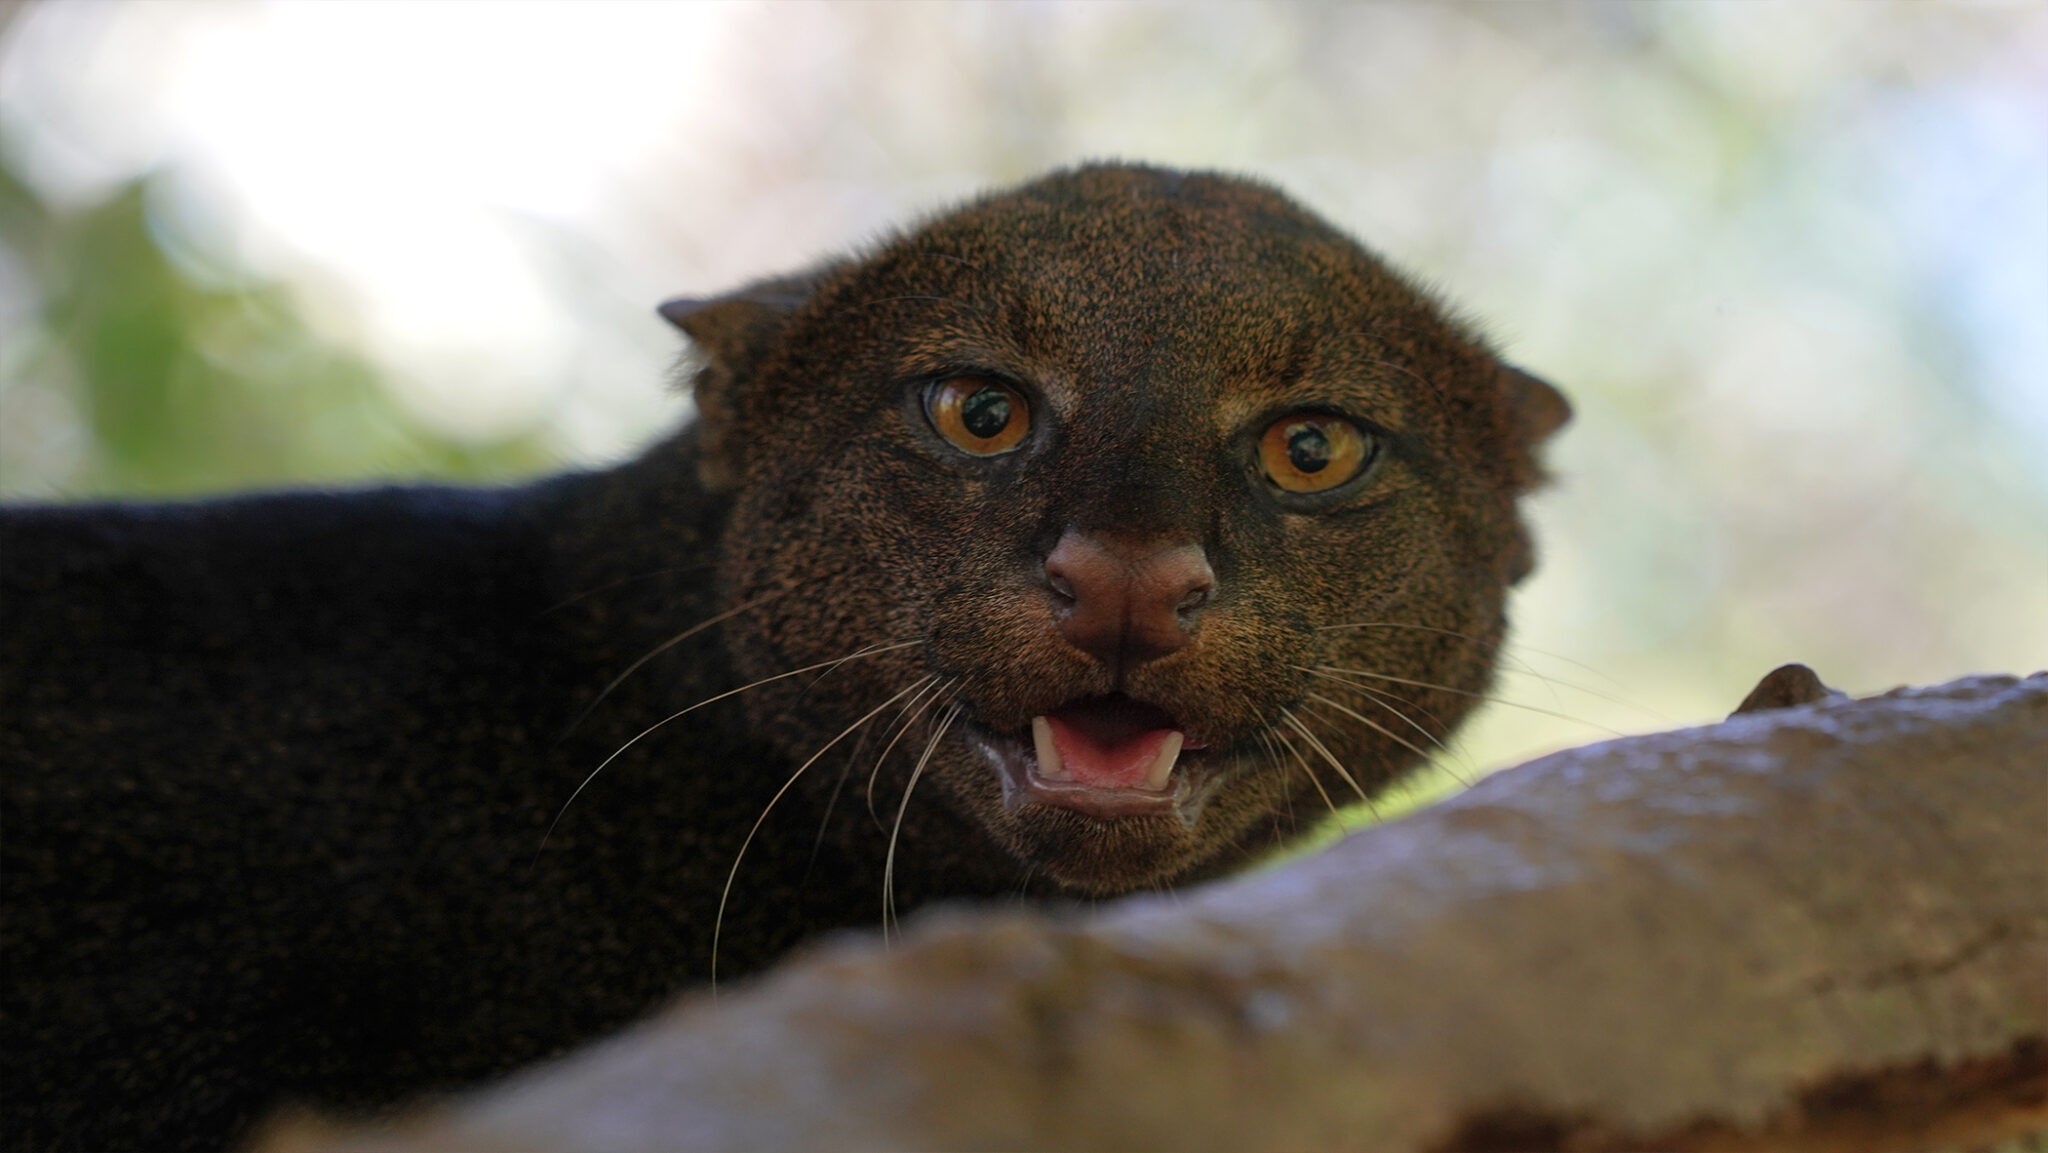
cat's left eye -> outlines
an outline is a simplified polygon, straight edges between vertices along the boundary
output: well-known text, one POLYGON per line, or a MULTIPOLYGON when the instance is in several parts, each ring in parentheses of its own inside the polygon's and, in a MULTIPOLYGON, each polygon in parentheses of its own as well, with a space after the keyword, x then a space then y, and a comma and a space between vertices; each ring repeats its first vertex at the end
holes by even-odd
POLYGON ((1288 493, 1311 494, 1331 490, 1358 476, 1374 454, 1371 436, 1349 421, 1333 415, 1306 413, 1287 415, 1273 422, 1261 436, 1258 447, 1259 463, 1266 478, 1278 488, 1288 493))
POLYGON ((993 456, 1010 451, 1022 443, 1031 426, 1029 402, 1017 389, 989 377, 961 376, 934 382, 925 392, 925 410, 934 428, 952 445, 974 456, 993 456))

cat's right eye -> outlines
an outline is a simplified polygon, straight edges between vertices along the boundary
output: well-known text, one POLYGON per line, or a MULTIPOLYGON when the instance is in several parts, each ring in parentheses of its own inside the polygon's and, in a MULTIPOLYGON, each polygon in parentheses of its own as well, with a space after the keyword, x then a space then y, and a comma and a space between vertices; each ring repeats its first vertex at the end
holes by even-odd
POLYGON ((1349 421, 1333 415, 1300 412, 1274 421, 1262 435, 1258 447, 1260 467, 1269 482, 1283 491, 1296 494, 1312 494, 1332 490, 1357 476, 1373 458, 1374 443, 1368 434, 1349 421))
POLYGON ((936 381, 925 390, 925 411, 934 428, 952 445, 974 456, 994 456, 1013 450, 1021 444, 1031 427, 1029 402, 1017 389, 988 377, 962 376, 936 381))

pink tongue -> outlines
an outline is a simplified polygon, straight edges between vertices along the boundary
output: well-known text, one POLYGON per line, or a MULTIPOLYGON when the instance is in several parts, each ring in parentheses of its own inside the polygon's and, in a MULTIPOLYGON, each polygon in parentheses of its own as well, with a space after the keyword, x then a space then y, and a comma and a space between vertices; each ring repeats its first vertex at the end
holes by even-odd
POLYGON ((1097 788, 1116 789, 1146 788, 1148 771, 1156 760, 1162 746, 1177 730, 1169 728, 1128 733, 1106 732, 1095 735, 1062 719, 1057 713, 1046 716, 1053 740, 1066 773, 1077 783, 1097 788))

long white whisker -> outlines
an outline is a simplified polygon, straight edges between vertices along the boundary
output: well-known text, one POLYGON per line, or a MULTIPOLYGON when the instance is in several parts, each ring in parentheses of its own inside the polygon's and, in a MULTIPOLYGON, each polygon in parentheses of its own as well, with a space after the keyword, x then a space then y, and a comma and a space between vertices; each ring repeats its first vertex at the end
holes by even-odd
POLYGON ((1473 782, 1468 775, 1477 771, 1470 759, 1410 717, 1399 705, 1416 708, 1426 717, 1441 724, 1441 719, 1428 709, 1410 700, 1371 686, 1349 682, 1321 673, 1314 674, 1330 679, 1352 691, 1366 694, 1370 701, 1394 715, 1427 739, 1441 751, 1443 759, 1433 762, 1461 787, 1469 788, 1473 782), (1454 759, 1462 764, 1463 772, 1450 763, 1454 759))
MULTIPOLYGON (((1491 639, 1453 629, 1399 622, 1356 622, 1318 627, 1318 631, 1373 629, 1392 629, 1423 632, 1465 640, 1494 651, 1499 662, 1497 668, 1502 672, 1526 675, 1543 682, 1561 709, 1563 703, 1556 697, 1556 680, 1536 670, 1528 662, 1508 652, 1509 642, 1503 637, 1491 639)), ((1539 653, 1567 663, 1576 664, 1597 676, 1602 675, 1590 667, 1561 656, 1525 647, 1525 651, 1539 653)), ((1592 690, 1580 689, 1594 696, 1602 695, 1592 690)), ((1619 705, 1627 702, 1613 701, 1619 705)))
MULTIPOLYGON (((927 699, 924 694, 935 689, 943 693, 946 682, 934 677, 909 700, 899 707, 897 717, 893 719, 891 735, 875 761, 876 771, 893 749, 903 733, 923 711, 925 706, 936 700, 938 693, 927 699)), ((826 834, 830 819, 845 785, 860 757, 861 751, 869 734, 865 731, 850 755, 828 800, 813 847, 812 856, 814 860, 826 834)), ((870 776, 869 807, 870 816, 874 817, 872 802, 872 775, 870 776)), ((874 820, 879 828, 880 822, 877 816, 874 820)))
POLYGON ((1394 622, 1357 622, 1320 626, 1317 631, 1372 629, 1395 629, 1428 632, 1470 641, 1500 650, 1501 671, 1528 676, 1554 687, 1561 687, 1640 712, 1668 723, 1675 719, 1641 703, 1581 684, 1556 678, 1537 669, 1531 663, 1512 654, 1510 648, 1572 666, 1619 688, 1614 678, 1591 665, 1554 652, 1504 640, 1488 641, 1473 634, 1432 626, 1394 622))
POLYGON ((878 829, 882 823, 874 804, 874 789, 883 764, 894 748, 915 722, 951 690, 959 685, 959 679, 955 678, 946 682, 932 686, 932 695, 920 704, 914 699, 915 710, 902 718, 895 728, 887 744, 872 766, 865 790, 865 796, 868 813, 878 829))
POLYGON ((624 743, 601 763, 577 786, 549 826, 536 853, 536 862, 562 817, 584 789, 610 764, 639 741, 664 726, 698 709, 770 683, 866 657, 917 645, 920 641, 908 641, 882 646, 871 646, 843 657, 778 674, 712 696, 669 715, 644 729, 624 743))
POLYGON ((1302 735, 1308 742, 1354 790, 1362 801, 1371 807, 1371 800, 1348 770, 1307 727, 1296 715, 1283 707, 1281 713, 1284 719, 1302 735))
POLYGON ((892 924, 896 919, 893 883, 894 860, 902 824, 912 793, 922 774, 942 739, 962 710, 958 703, 950 706, 933 733, 908 780, 894 820, 885 857, 883 934, 885 946, 889 943, 892 924))
POLYGON ((1585 719, 1492 695, 1459 689, 1449 686, 1388 675, 1325 665, 1314 669, 1303 666, 1292 666, 1300 671, 1338 674, 1342 677, 1357 677, 1445 692, 1456 695, 1550 716, 1600 730, 1615 736, 1625 735, 1617 730, 1585 719))
POLYGON ((1317 672, 1312 675, 1331 680, 1353 691, 1365 693, 1376 703, 1401 719, 1447 754, 1452 752, 1451 747, 1427 728, 1414 720, 1399 706, 1413 707, 1427 718, 1447 730, 1451 727, 1443 723, 1442 719, 1429 709, 1412 700, 1379 688, 1353 682, 1325 673, 1317 672))
POLYGON ((1284 733, 1277 729, 1269 729, 1271 733, 1287 750, 1301 768, 1324 801, 1330 812, 1334 815, 1339 811, 1327 791, 1321 784, 1306 760, 1284 733))
POLYGON ((778 590, 744 603, 681 631, 634 661, 607 684, 578 714, 564 732, 564 736, 573 731, 622 683, 649 661, 695 635, 785 594, 787 590, 778 590))
POLYGON ((542 616, 559 611, 584 599, 627 585, 664 576, 700 571, 715 567, 718 562, 714 560, 691 565, 677 566, 649 571, 607 582, 568 596, 541 611, 542 616))
POLYGON ((1428 709, 1411 700, 1392 693, 1317 670, 1308 670, 1311 676, 1330 681, 1352 691, 1366 694, 1372 701, 1405 723, 1447 756, 1457 755, 1448 744, 1397 706, 1404 705, 1415 708, 1428 718, 1441 724, 1441 719, 1428 709))
POLYGON ((1387 728, 1365 717, 1337 701, 1319 693, 1308 693, 1306 699, 1322 703, 1336 710, 1406 748, 1427 761, 1431 755, 1418 746, 1397 735, 1387 728))
POLYGON ((830 827, 830 823, 854 764, 858 763, 874 731, 870 729, 863 729, 848 752, 837 779, 827 797, 799 887, 808 884, 830 827))
POLYGON ((716 996, 717 962, 723 916, 734 880, 748 848, 774 807, 802 775, 826 753, 840 741, 915 689, 925 687, 933 678, 929 676, 919 679, 881 703, 839 733, 799 766, 768 801, 750 829, 738 850, 722 891, 715 918, 711 952, 710 973, 712 992, 716 996))
MULTIPOLYGON (((1294 815, 1291 794, 1291 775, 1287 770, 1268 732, 1262 727, 1255 735, 1273 767, 1282 795, 1281 810, 1289 814, 1290 828, 1299 827, 1294 815)), ((1279 824, 1279 812, 1273 815, 1273 830, 1276 840, 1282 835, 1279 824)))

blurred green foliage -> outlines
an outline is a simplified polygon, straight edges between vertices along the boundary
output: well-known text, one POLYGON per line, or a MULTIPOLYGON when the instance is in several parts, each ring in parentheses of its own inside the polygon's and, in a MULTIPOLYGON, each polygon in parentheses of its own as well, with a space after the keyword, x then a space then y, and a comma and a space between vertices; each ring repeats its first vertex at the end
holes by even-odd
POLYGON ((92 207, 66 213, 43 203, 16 173, 0 162, 0 232, 18 300, 0 365, 0 418, 13 426, 0 446, 0 494, 37 497, 172 496, 285 483, 337 483, 373 477, 430 476, 475 480, 536 471, 552 463, 553 453, 533 433, 483 444, 460 441, 421 424, 390 397, 375 365, 312 329, 295 294, 283 284, 252 279, 246 271, 207 268, 162 242, 153 211, 153 179, 138 179, 92 207), (48 453, 30 438, 63 432, 62 422, 35 419, 55 404, 75 412, 89 437, 55 474, 20 458, 48 453))
POLYGON ((1797 658, 1851 692, 2041 665, 2048 615, 2048 391, 2042 388, 2048 165, 2037 62, 2048 26, 2041 6, 1640 4, 1210 5, 1195 11, 1145 4, 504 6, 484 29, 462 5, 38 3, 11 10, 0 0, 0 161, 22 166, 0 176, 0 497, 162 494, 373 477, 498 476, 620 459, 682 419, 688 407, 659 381, 678 344, 646 308, 667 293, 715 291, 840 250, 956 198, 1081 157, 1119 156, 1255 173, 1280 185, 1481 317, 1514 360, 1564 387, 1578 412, 1550 455, 1558 483, 1529 504, 1542 562, 1512 603, 1516 639, 1489 708, 1454 741, 1460 775, 1603 735, 1723 717, 1766 669, 1797 658))

